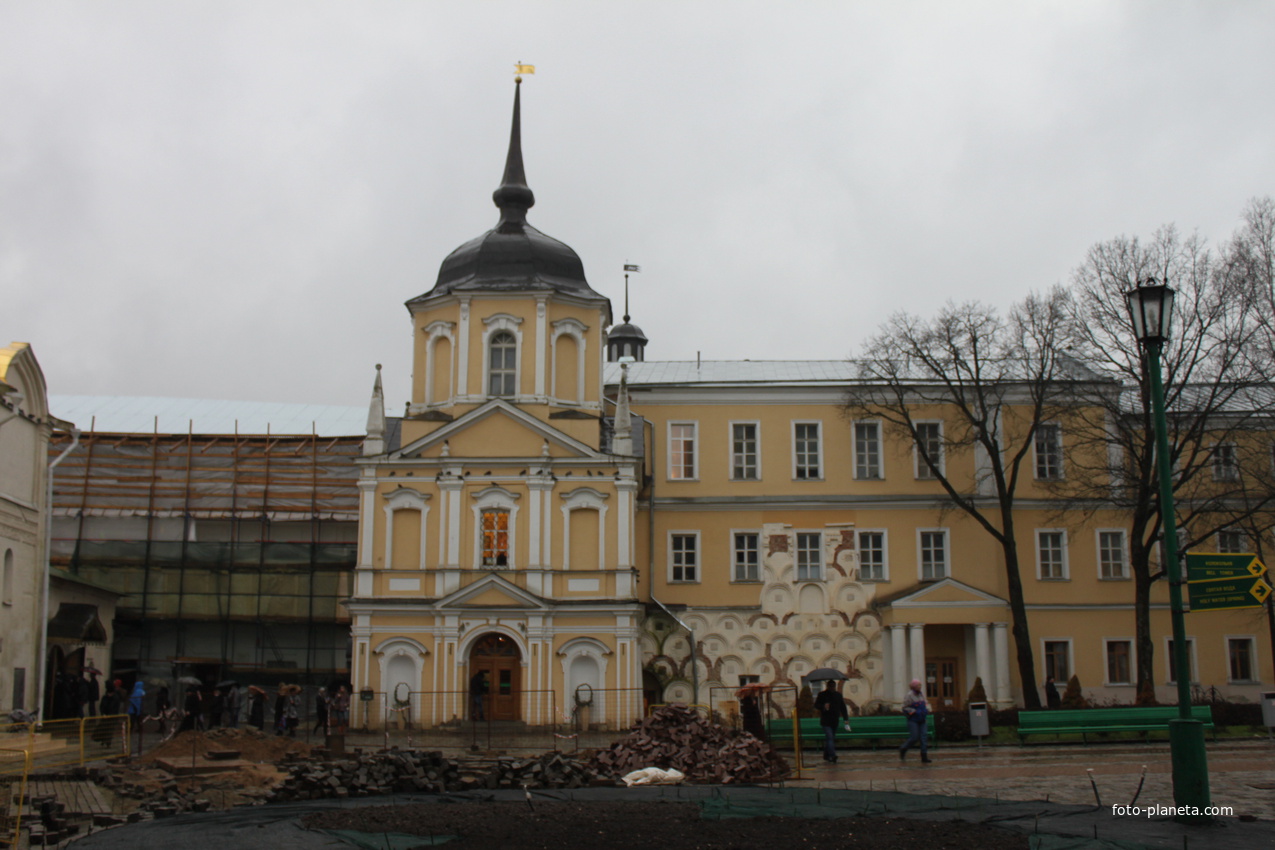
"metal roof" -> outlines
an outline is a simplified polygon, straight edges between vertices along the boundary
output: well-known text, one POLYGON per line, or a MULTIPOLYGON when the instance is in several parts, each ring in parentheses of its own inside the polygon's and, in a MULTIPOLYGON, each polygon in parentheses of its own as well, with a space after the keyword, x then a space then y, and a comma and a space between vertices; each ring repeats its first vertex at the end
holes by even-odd
MULTIPOLYGON (((842 384, 860 377, 859 362, 847 360, 819 361, 744 361, 645 361, 629 363, 628 380, 630 386, 647 385, 764 383, 769 384, 842 384)), ((621 363, 607 363, 604 381, 610 385, 618 385, 621 371, 621 363)))
POLYGON ((246 434, 307 435, 313 433, 329 436, 353 436, 366 434, 368 407, 291 403, 240 401, 185 398, 66 395, 52 395, 49 400, 51 412, 62 419, 68 420, 84 431, 123 433, 204 434, 246 434))

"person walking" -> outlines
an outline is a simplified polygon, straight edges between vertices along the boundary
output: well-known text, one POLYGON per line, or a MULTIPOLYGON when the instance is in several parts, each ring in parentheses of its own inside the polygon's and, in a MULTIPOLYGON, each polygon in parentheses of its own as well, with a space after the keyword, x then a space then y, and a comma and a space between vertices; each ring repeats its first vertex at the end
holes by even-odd
POLYGON ((1047 677, 1044 687, 1047 708, 1052 710, 1061 708, 1061 699, 1055 682, 1055 678, 1052 675, 1047 677))
POLYGON ((484 699, 488 691, 487 671, 481 669, 471 677, 469 681, 470 713, 471 721, 484 720, 484 699))
POLYGON ((232 684, 227 689, 225 697, 226 713, 226 725, 233 729, 238 728, 239 724, 241 708, 241 693, 237 684, 232 684))
POLYGON ((836 682, 830 678, 826 683, 825 688, 816 699, 814 704, 820 715, 820 724, 824 730, 825 740, 823 757, 824 761, 835 764, 838 759, 836 754, 835 737, 838 724, 845 723, 847 730, 849 717, 848 710, 843 698, 836 688, 836 682))
POLYGON ((329 701, 325 687, 319 687, 316 695, 315 706, 316 723, 313 731, 317 733, 321 732, 326 734, 329 715, 329 701))
POLYGON ((342 735, 346 733, 349 721, 351 698, 347 685, 341 684, 338 689, 331 706, 331 724, 337 734, 342 735))
POLYGON ((915 678, 910 684, 910 689, 903 699, 902 710, 906 717, 909 736, 907 740, 899 749, 899 756, 901 761, 906 758, 906 754, 913 744, 919 742, 922 763, 927 764, 932 761, 928 758, 927 739, 927 720, 929 708, 922 686, 921 680, 915 678))
POLYGON ((96 716, 98 713, 98 704, 101 697, 101 685, 97 678, 98 672, 94 669, 89 669, 88 673, 87 688, 87 716, 96 716))
POLYGON ((264 731, 265 715, 265 707, 266 695, 264 690, 252 684, 249 688, 248 706, 248 725, 264 731))

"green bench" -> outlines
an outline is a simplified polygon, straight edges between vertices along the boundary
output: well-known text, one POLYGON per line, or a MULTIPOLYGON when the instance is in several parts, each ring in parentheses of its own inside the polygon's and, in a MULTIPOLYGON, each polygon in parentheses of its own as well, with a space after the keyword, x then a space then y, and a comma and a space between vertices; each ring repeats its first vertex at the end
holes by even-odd
MULTIPOLYGON (((836 741, 839 746, 854 740, 871 740, 875 744, 881 740, 895 739, 901 744, 909 735, 905 716, 901 715, 857 716, 850 718, 850 731, 846 731, 842 724, 837 727, 836 741)), ((793 739, 793 722, 791 718, 768 720, 767 725, 768 740, 775 746, 791 746, 793 739)), ((804 747, 823 747, 824 732, 818 718, 799 719, 801 742, 804 747)), ((931 713, 926 720, 929 745, 934 748, 938 746, 935 734, 935 717, 931 713)))
MULTIPOLYGON (((1168 721, 1179 717, 1177 706, 1146 706, 1110 708, 1020 711, 1017 732, 1022 744, 1028 735, 1055 734, 1080 734, 1085 742, 1089 733, 1134 732, 1168 731, 1168 721)), ((1205 729, 1214 729, 1210 705, 1192 706, 1192 717, 1203 722, 1205 729)))

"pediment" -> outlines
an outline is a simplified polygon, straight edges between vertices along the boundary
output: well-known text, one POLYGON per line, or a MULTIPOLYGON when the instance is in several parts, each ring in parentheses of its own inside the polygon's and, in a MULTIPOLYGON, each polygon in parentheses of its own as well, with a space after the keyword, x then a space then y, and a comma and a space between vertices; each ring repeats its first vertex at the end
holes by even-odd
POLYGON ((459 458, 541 458, 547 444, 550 458, 605 458, 600 452, 502 399, 494 399, 391 454, 391 459, 429 457, 453 456, 459 458))
POLYGON ((490 574, 458 590, 439 600, 435 609, 458 608, 489 608, 508 609, 512 608, 544 610, 549 607, 544 600, 512 583, 499 575, 490 574))
POLYGON ((889 608, 960 607, 1008 606, 1007 601, 999 597, 951 578, 947 578, 926 585, 914 591, 906 593, 888 603, 889 608))

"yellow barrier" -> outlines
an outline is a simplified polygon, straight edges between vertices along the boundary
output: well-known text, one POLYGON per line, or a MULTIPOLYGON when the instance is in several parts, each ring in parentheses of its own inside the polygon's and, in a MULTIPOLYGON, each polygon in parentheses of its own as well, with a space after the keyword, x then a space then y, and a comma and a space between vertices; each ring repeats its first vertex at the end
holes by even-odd
POLYGON ((3 793, 3 806, 0 810, 0 838, 9 848, 17 848, 19 839, 22 811, 27 795, 27 786, 30 769, 30 753, 24 749, 0 748, 0 793, 3 793), (17 783, 17 794, 14 793, 14 783, 17 783), (15 814, 10 816, 11 809, 15 814))
POLYGON ((0 750, 20 750, 28 752, 32 769, 83 765, 88 762, 112 758, 129 754, 132 726, 127 714, 55 720, 32 724, 12 724, 0 725, 0 750))

